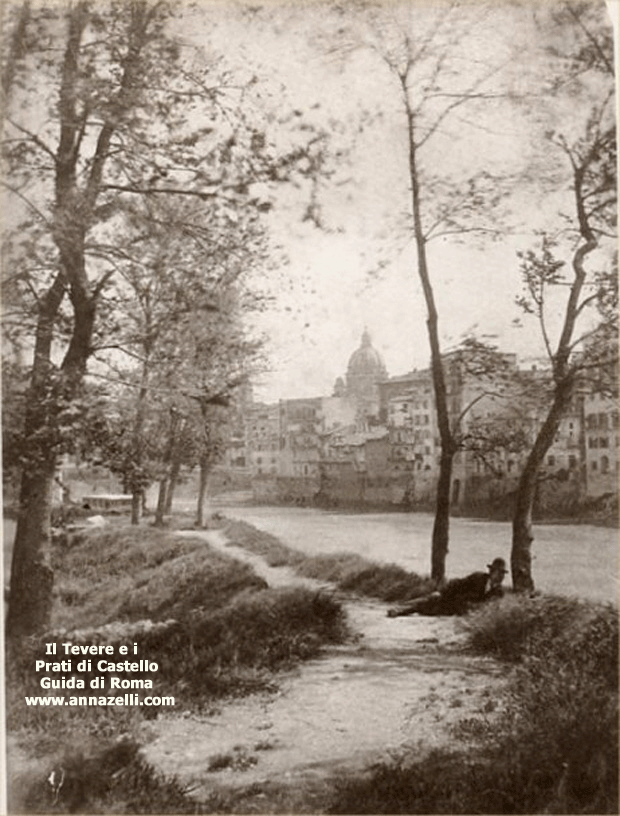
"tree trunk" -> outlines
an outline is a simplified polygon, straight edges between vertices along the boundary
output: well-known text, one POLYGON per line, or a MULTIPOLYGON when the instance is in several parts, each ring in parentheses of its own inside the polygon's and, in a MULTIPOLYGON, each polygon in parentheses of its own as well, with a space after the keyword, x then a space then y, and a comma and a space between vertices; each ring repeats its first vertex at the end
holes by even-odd
POLYGON ((155 517, 155 526, 163 526, 164 516, 167 507, 171 506, 171 499, 168 503, 168 494, 171 488, 171 474, 174 469, 175 461, 178 457, 174 456, 175 452, 179 419, 178 413, 174 407, 171 411, 171 419, 168 440, 163 459, 163 463, 166 468, 167 473, 160 481, 158 500, 155 517))
POLYGON ((166 501, 167 489, 168 481, 166 476, 159 481, 158 499, 155 514, 154 525, 157 527, 164 527, 164 520, 166 501))
POLYGON ((143 502, 143 493, 142 489, 134 489, 132 492, 131 517, 131 525, 139 525, 140 521, 142 504, 143 502))
POLYGON ((518 485, 512 530, 511 569, 514 589, 518 592, 532 592, 534 588, 531 567, 531 547, 533 540, 532 515, 537 488, 540 469, 546 454, 553 443, 562 418, 570 402, 573 389, 573 379, 568 377, 556 386, 552 403, 544 423, 538 433, 527 459, 518 485))
MULTIPOLYGON (((152 14, 137 3, 129 36, 129 50, 124 65, 120 94, 116 95, 114 115, 101 127, 90 163, 80 153, 86 131, 86 113, 78 110, 77 86, 83 79, 79 59, 83 36, 88 23, 89 9, 86 1, 70 5, 67 16, 67 35, 60 73, 60 84, 57 103, 59 131, 58 144, 54 154, 54 175, 55 197, 53 208, 52 237, 58 251, 59 272, 49 290, 39 301, 33 363, 24 428, 24 465, 20 493, 20 511, 14 543, 7 631, 11 637, 34 634, 46 628, 49 620, 53 579, 49 555, 51 540, 51 507, 58 443, 55 414, 60 404, 70 402, 79 392, 90 354, 97 302, 101 286, 93 286, 86 273, 85 254, 85 236, 91 226, 112 137, 122 113, 135 102, 133 81, 141 49, 147 42, 146 31, 152 14), (51 348, 55 323, 64 294, 69 294, 73 315, 71 335, 59 375, 51 366, 51 348), (77 184, 79 164, 89 165, 88 178, 82 191, 77 184)), ((20 55, 29 8, 24 2, 2 83, 8 92, 13 82, 13 70, 20 55)))
POLYGON ((181 464, 180 456, 175 456, 173 460, 170 475, 168 482, 168 487, 166 495, 165 508, 164 512, 168 515, 172 513, 174 495, 180 474, 181 464))
POLYGON ((51 539, 51 515, 54 478, 56 463, 55 456, 50 453, 46 461, 41 463, 36 473, 23 475, 20 494, 20 510, 16 530, 11 568, 9 608, 7 616, 7 634, 13 639, 45 631, 49 624, 52 604, 53 572, 50 561, 51 539))
POLYGON ((553 442, 562 418, 570 403, 575 387, 575 369, 571 370, 569 362, 576 323, 581 310, 580 301, 582 290, 587 278, 584 259, 597 248, 597 239, 590 226, 586 209, 586 194, 583 186, 588 163, 596 155, 592 150, 584 164, 576 166, 573 160, 575 205, 582 242, 574 252, 572 263, 574 276, 565 308, 563 325, 556 352, 551 358, 555 383, 553 399, 546 418, 536 438, 525 465, 519 484, 513 521, 513 531, 511 557, 511 566, 514 590, 521 592, 533 591, 534 587, 531 571, 531 545, 534 540, 532 526, 532 512, 539 472, 543 459, 553 442))
POLYGON ((445 564, 448 551, 449 539, 449 527, 451 496, 451 479, 454 454, 449 451, 442 451, 439 474, 437 485, 436 508, 432 537, 431 568, 431 577, 438 585, 445 579, 445 564))
POLYGON ((207 483, 210 470, 210 462, 208 457, 202 457, 200 463, 199 484, 197 502, 197 508, 195 525, 198 529, 204 527, 204 504, 206 493, 207 483))
POLYGON ((146 409, 150 372, 150 350, 147 349, 141 372, 140 388, 137 396, 136 411, 132 432, 132 469, 131 488, 132 498, 131 525, 138 525, 140 521, 141 510, 144 499, 145 487, 143 483, 141 470, 143 458, 143 432, 146 414, 146 409))
POLYGON ((456 448, 450 425, 445 379, 439 339, 438 316, 427 262, 426 241, 422 221, 419 172, 417 166, 417 152, 414 115, 409 102, 406 77, 401 77, 408 124, 409 148, 409 167, 411 187, 414 234, 416 245, 418 276, 422 285, 427 311, 427 326, 431 355, 431 366, 437 419, 441 445, 440 469, 437 487, 436 506, 431 547, 431 578, 437 585, 445 579, 445 564, 448 551, 450 514, 452 464, 456 448))
POLYGON ((52 496, 56 466, 53 411, 55 407, 53 395, 57 385, 51 363, 51 350, 55 320, 65 293, 65 279, 59 274, 40 303, 36 332, 32 371, 24 427, 24 462, 19 495, 19 514, 12 554, 9 607, 7 615, 7 635, 14 637, 35 634, 48 626, 51 607, 53 576, 50 564, 52 496))

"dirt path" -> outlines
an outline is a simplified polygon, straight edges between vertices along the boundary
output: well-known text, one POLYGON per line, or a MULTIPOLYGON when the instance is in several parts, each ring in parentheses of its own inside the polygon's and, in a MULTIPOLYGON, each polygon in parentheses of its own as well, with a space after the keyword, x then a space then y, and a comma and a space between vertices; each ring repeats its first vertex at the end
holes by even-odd
MULTIPOLYGON (((465 718, 493 716, 498 689, 503 681, 501 669, 493 661, 462 654, 463 635, 458 630, 458 620, 449 618, 387 618, 385 604, 350 599, 345 604, 352 627, 361 635, 357 642, 324 651, 322 656, 279 678, 279 691, 256 695, 228 704, 215 716, 201 717, 177 712, 160 718, 150 726, 152 739, 145 748, 146 759, 167 774, 174 774, 194 789, 195 796, 204 797, 219 787, 238 792, 243 812, 303 812, 299 791, 307 791, 345 773, 361 771, 373 762, 413 749, 420 752, 452 741, 451 726, 465 718), (268 792, 275 786, 281 792, 279 809, 268 792), (223 768, 208 770, 218 758, 223 768)), ((287 568, 271 568, 259 557, 228 543, 219 531, 197 532, 209 543, 250 564, 272 586, 299 584, 320 587, 319 583, 296 576, 287 568)))

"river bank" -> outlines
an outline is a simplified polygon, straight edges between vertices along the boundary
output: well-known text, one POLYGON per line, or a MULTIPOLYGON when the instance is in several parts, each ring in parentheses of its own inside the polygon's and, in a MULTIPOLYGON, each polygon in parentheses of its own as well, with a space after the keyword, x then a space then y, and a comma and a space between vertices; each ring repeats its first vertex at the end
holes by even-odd
MULTIPOLYGON (((278 638, 286 620, 270 618, 271 604, 303 596, 307 609, 343 605, 352 638, 318 645, 317 637, 292 637, 291 647, 306 659, 269 677, 244 674, 247 685, 242 697, 198 700, 182 694, 180 707, 133 719, 132 735, 141 747, 129 770, 118 769, 120 790, 103 785, 99 809, 71 812, 264 813, 370 812, 411 812, 418 812, 415 798, 424 795, 426 763, 444 757, 426 812, 543 812, 538 810, 496 810, 494 797, 480 805, 479 794, 497 787, 506 801, 519 802, 521 787, 532 802, 547 804, 562 780, 562 752, 568 738, 576 755, 604 752, 605 774, 614 776, 607 757, 614 753, 613 733, 599 744, 600 706, 607 704, 610 668, 617 659, 617 619, 611 609, 562 599, 510 599, 484 609, 487 618, 387 618, 387 603, 348 595, 323 580, 304 578, 246 549, 236 523, 228 524, 220 511, 212 521, 223 529, 170 531, 129 528, 96 532, 86 560, 73 545, 68 550, 72 592, 66 626, 85 600, 85 612, 118 621, 131 610, 142 617, 149 609, 167 617, 179 600, 179 578, 194 584, 200 571, 185 562, 202 563, 203 554, 246 578, 247 588, 231 607, 214 596, 230 582, 217 579, 208 590, 183 592, 178 614, 204 614, 194 604, 211 603, 214 622, 228 614, 241 640, 228 657, 236 667, 236 651, 243 641, 257 653, 266 653, 256 637, 278 638), (550 667, 543 686, 519 703, 512 681, 514 661, 523 653, 523 633, 532 629, 550 667), (485 751, 501 750, 499 767, 482 792, 461 776, 462 761, 479 763, 478 774, 491 772, 485 751), (518 738, 512 734, 521 705, 543 705, 540 714, 522 719, 518 738), (545 775, 541 785, 527 768, 545 758, 545 775), (591 632, 601 642, 591 649, 575 648, 579 637, 591 644, 591 632), (389 791, 412 800, 402 810, 392 802, 389 791), (138 787, 127 811, 125 780, 138 787), (460 808, 445 810, 445 797, 461 796, 460 808), (477 633, 487 655, 472 651, 472 635, 477 633), (173 580, 164 553, 177 560, 173 580), (506 753, 496 740, 518 740, 506 753), (544 752, 530 750, 533 739, 541 740, 544 752), (510 791, 504 792, 503 773, 512 779, 510 791), (381 811, 372 790, 383 790, 381 811), (164 610, 154 599, 154 594, 168 599, 164 610), (461 759, 455 768, 448 760, 456 753, 461 759), (257 636, 243 637, 250 623, 257 636), (594 720, 586 714, 594 703, 597 714, 594 720), (104 586, 96 588, 105 573, 110 573, 104 586), (571 687, 563 687, 566 669, 571 687), (93 606, 93 589, 101 598, 93 606)), ((300 534, 306 551, 349 543, 354 553, 403 538, 411 546, 411 529, 406 523, 397 534, 382 514, 365 526, 366 536, 344 539, 341 527, 326 515, 313 518, 300 508, 301 529, 290 516, 281 519, 288 541, 300 534)), ((34 779, 41 792, 38 809, 21 808, 11 812, 65 812, 63 803, 51 807, 45 792, 54 729, 9 741, 11 770, 28 798, 34 779)), ((200 671, 185 672, 193 649, 207 646, 208 627, 189 650, 183 637, 168 666, 183 688, 188 682, 203 686, 207 667, 217 684, 222 679, 211 658, 200 671)), ((606 780, 595 792, 604 809, 548 812, 608 812, 610 786, 606 780)), ((101 764, 96 753, 85 762, 88 774, 101 764)), ((270 520, 266 515, 251 535, 261 537, 270 520)), ((590 763, 582 770, 594 779, 599 772, 590 763)), ((73 725, 61 742, 74 744, 73 725)), ((480 526, 474 523, 470 530, 480 545, 480 526)), ((155 648, 155 641, 139 645, 147 654, 155 648)), ((101 722, 92 721, 99 744, 101 722)), ((59 572, 60 596, 67 595, 59 572)), ((115 724, 126 728, 130 721, 124 718, 115 724)), ((467 528, 456 525, 461 539, 467 528)))
MULTIPOLYGON (((382 564, 393 563, 423 576, 430 572, 430 545, 434 516, 430 513, 357 513, 294 507, 278 507, 238 503, 223 496, 211 502, 212 509, 231 518, 237 518, 274 536, 288 546, 310 555, 325 553, 354 552, 365 558, 382 564)), ((535 540, 532 546, 534 580, 539 591, 566 595, 602 602, 617 603, 619 564, 617 529, 591 525, 547 524, 534 527, 535 540)), ((451 519, 451 543, 446 565, 448 577, 457 577, 482 568, 494 558, 500 556, 510 561, 511 523, 455 517, 451 519)))
MULTIPOLYGON (((476 719, 488 723, 502 710, 499 701, 506 681, 506 668, 493 659, 473 655, 464 650, 465 634, 456 618, 387 618, 385 603, 348 598, 343 605, 356 639, 346 644, 324 649, 319 657, 280 677, 277 690, 238 700, 207 717, 165 714, 148 728, 152 738, 144 748, 145 758, 159 770, 174 773, 198 800, 216 791, 233 801, 237 813, 307 813, 329 801, 335 780, 361 775, 376 761, 416 752, 419 757, 452 744, 459 723, 476 719)), ((297 576, 287 567, 269 567, 263 559, 229 542, 223 535, 211 531, 194 534, 247 564, 272 587, 301 585, 323 591, 330 588, 325 583, 297 576)))

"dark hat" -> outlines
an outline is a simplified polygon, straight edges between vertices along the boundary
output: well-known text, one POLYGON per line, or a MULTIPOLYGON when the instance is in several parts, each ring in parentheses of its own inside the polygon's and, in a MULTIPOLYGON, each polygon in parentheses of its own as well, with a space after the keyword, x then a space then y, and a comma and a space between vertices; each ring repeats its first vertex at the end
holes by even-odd
POLYGON ((488 570, 500 570, 507 574, 508 570, 506 567, 506 561, 502 558, 498 557, 493 560, 492 563, 487 565, 488 570))

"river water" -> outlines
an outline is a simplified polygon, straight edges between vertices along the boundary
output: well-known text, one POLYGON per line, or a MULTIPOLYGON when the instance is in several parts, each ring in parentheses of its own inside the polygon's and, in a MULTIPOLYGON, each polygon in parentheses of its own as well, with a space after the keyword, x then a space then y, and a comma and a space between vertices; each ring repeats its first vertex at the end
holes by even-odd
MULTIPOLYGON (((307 553, 355 552, 370 560, 386 563, 394 563, 421 574, 428 574, 430 570, 430 545, 433 517, 430 513, 344 513, 308 508, 257 506, 229 503, 223 498, 214 503, 213 508, 232 518, 237 518, 279 538, 283 543, 307 553)), ((598 601, 618 603, 618 533, 617 529, 587 525, 544 525, 535 525, 532 550, 533 560, 532 570, 536 587, 543 592, 573 595, 598 601)), ((484 568, 494 557, 502 556, 510 563, 511 523, 453 518, 450 527, 450 550, 446 564, 448 577, 456 577, 484 568)))
MULTIPOLYGON (((430 545, 433 516, 428 513, 352 513, 327 511, 311 508, 255 506, 229 500, 224 496, 212 502, 212 509, 247 522, 277 537, 285 544, 310 554, 343 552, 355 552, 370 560, 396 564, 421 574, 430 572, 430 545)), ((618 602, 618 533, 617 529, 587 525, 562 525, 543 524, 534 526, 533 575, 537 588, 544 592, 566 594, 606 602, 618 602)), ((494 557, 501 556, 510 561, 511 523, 455 518, 451 520, 450 549, 447 561, 447 577, 455 577, 484 568, 494 557)), ((5 578, 7 583, 9 568, 8 552, 14 531, 14 522, 6 521, 4 526, 5 578)), ((179 502, 178 509, 193 510, 193 502, 179 502)))

